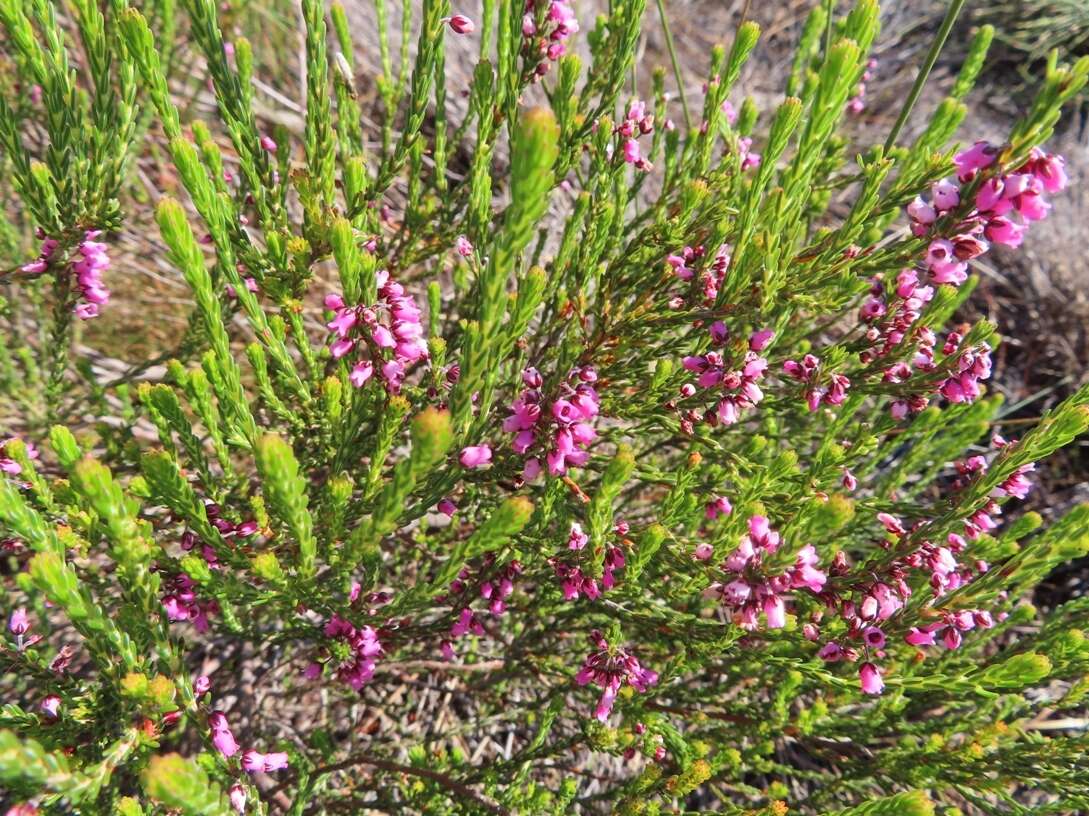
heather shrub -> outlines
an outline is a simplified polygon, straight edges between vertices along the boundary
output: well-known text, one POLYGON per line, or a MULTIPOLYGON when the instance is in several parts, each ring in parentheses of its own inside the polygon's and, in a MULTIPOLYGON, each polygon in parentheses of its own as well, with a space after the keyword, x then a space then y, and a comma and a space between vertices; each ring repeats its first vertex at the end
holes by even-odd
POLYGON ((1052 54, 1033 104, 1001 145, 954 138, 994 32, 980 29, 951 93, 911 141, 902 130, 963 2, 954 2, 885 145, 853 144, 842 121, 861 98, 879 25, 877 2, 813 3, 782 100, 765 111, 733 90, 760 31, 747 21, 710 55, 702 106, 678 102, 673 75, 635 71, 645 0, 616 0, 594 21, 569 0, 487 1, 470 17, 443 0, 424 0, 396 50, 384 0, 375 5, 381 44, 377 126, 365 115, 347 18, 341 6, 301 0, 306 90, 300 127, 270 126, 256 112, 250 44, 225 35, 214 0, 0 1, 4 48, 0 154, 13 193, 3 231, 2 415, 20 430, 0 447, 5 632, 0 639, 0 796, 11 814, 625 813, 1056 814, 1089 810, 1085 728, 1047 725, 1083 715, 1089 664, 1085 597, 1037 610, 1027 599, 1053 569, 1089 551, 1089 508, 1043 516, 1018 510, 1045 458, 1089 429, 1089 388, 1083 388, 1015 439, 992 424, 1004 407, 987 385, 1001 327, 954 322, 991 245, 1019 246, 1067 183, 1063 160, 1045 148, 1063 106, 1086 85, 1089 57, 1067 68, 1052 54), (80 351, 79 334, 109 310, 117 229, 153 210, 165 256, 189 289, 184 341, 107 382, 80 351), (174 93, 174 41, 182 35, 204 55, 218 115, 201 118, 174 93), (445 83, 446 43, 475 37, 481 52, 462 118, 445 83), (175 168, 178 189, 148 198, 132 184, 133 159, 148 149, 175 168))

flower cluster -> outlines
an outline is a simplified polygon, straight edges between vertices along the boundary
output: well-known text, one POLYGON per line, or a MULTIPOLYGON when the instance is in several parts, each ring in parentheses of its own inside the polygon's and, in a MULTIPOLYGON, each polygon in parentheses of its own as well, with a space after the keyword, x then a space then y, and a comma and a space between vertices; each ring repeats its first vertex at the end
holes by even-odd
MULTIPOLYGON (((996 488, 992 492, 986 503, 969 516, 965 521, 964 535, 970 540, 975 540, 982 534, 996 528, 998 524, 993 517, 1002 514, 1002 509, 996 500, 1004 497, 1025 499, 1034 485, 1028 475, 1035 471, 1036 465, 1033 461, 1020 466, 996 488)), ((954 491, 961 490, 968 486, 973 480, 983 475, 988 469, 987 460, 981 455, 976 455, 955 463, 958 476, 952 486, 954 491)), ((996 434, 992 439, 992 443, 995 448, 1001 449, 1011 444, 996 434)))
POLYGON ((915 646, 935 645, 939 639, 949 650, 958 648, 963 641, 962 634, 978 627, 986 629, 994 626, 995 622, 992 614, 984 610, 960 610, 955 612, 943 611, 939 620, 921 627, 912 627, 904 639, 908 643, 915 646))
POLYGON ((600 399, 593 385, 597 380, 596 371, 590 366, 572 369, 559 388, 560 396, 548 402, 542 390, 543 376, 532 366, 522 372, 522 382, 526 387, 510 406, 511 413, 503 422, 503 430, 514 435, 512 446, 515 452, 526 457, 522 477, 526 482, 533 479, 542 471, 542 457, 551 475, 564 475, 569 467, 582 467, 589 459, 588 446, 597 436, 593 423, 599 413, 600 399))
MULTIPOLYGON (((561 580, 564 599, 570 601, 583 596, 590 600, 595 600, 616 584, 615 572, 625 566, 626 562, 623 549, 615 544, 608 545, 605 550, 600 583, 583 569, 582 554, 590 540, 579 522, 572 522, 567 541, 567 549, 569 553, 577 553, 581 555, 562 557, 558 555, 548 559, 557 577, 561 580)), ((620 520, 614 527, 614 533, 621 538, 629 532, 629 524, 620 520)))
MULTIPOLYGON (((377 658, 384 653, 377 632, 370 626, 356 627, 339 615, 334 615, 323 629, 324 635, 334 641, 330 649, 330 662, 335 662, 335 672, 338 679, 357 691, 372 678, 377 664, 377 658)), ((322 661, 312 661, 306 668, 304 674, 307 679, 315 680, 321 677, 324 667, 322 661)))
MULTIPOLYGON (((221 506, 209 500, 204 500, 204 507, 205 514, 210 524, 217 529, 224 539, 247 538, 257 533, 259 528, 256 520, 234 523, 223 516, 221 506)), ((221 565, 218 556, 213 547, 201 541, 195 532, 187 529, 182 535, 179 542, 182 549, 187 552, 196 550, 202 557, 211 569, 219 569, 221 565)))
POLYGON ((567 51, 567 40, 579 31, 579 25, 573 9, 568 0, 548 0, 543 19, 539 20, 536 12, 537 0, 527 0, 525 13, 522 19, 522 33, 529 50, 536 55, 539 61, 534 70, 534 80, 538 79, 548 73, 552 63, 558 61, 567 51))
MULTIPOLYGON (((712 425, 732 425, 739 421, 743 410, 753 408, 763 400, 764 395, 758 383, 767 371, 768 360, 759 354, 773 340, 774 334, 771 330, 762 330, 753 333, 749 338, 747 350, 738 368, 729 367, 722 352, 710 351, 705 354, 684 356, 682 363, 685 369, 698 375, 697 384, 704 389, 720 389, 726 393, 718 402, 714 410, 702 415, 695 411, 686 412, 682 420, 682 428, 690 434, 695 424, 702 420, 712 425)), ((726 326, 719 320, 710 329, 712 342, 725 343, 729 336, 726 326)), ((682 387, 681 394, 685 398, 695 396, 696 387, 689 383, 682 387)))
MULTIPOLYGON (((81 300, 74 305, 73 312, 81 319, 89 319, 98 316, 101 306, 109 302, 110 294, 101 277, 102 272, 109 268, 111 264, 107 251, 107 245, 96 240, 101 234, 101 230, 89 230, 84 233, 83 239, 77 246, 75 252, 79 257, 72 265, 81 300)), ((59 248, 59 242, 52 238, 44 238, 39 256, 33 261, 22 266, 21 271, 28 274, 37 275, 45 272, 59 248)))
POLYGON ((980 381, 990 378, 992 370, 989 344, 983 343, 964 349, 960 349, 962 338, 956 332, 949 334, 943 351, 948 356, 959 352, 956 362, 956 370, 939 385, 938 392, 951 403, 959 403, 972 402, 981 395, 980 381))
POLYGON ((507 611, 507 600, 514 591, 514 581, 524 568, 519 561, 513 560, 496 568, 494 553, 487 553, 480 568, 476 573, 468 567, 462 568, 455 579, 450 584, 448 594, 435 598, 437 602, 452 604, 455 608, 462 606, 457 618, 451 627, 448 638, 441 641, 440 650, 445 660, 452 660, 456 656, 451 641, 471 633, 480 637, 486 633, 477 613, 470 607, 474 600, 472 591, 487 603, 488 611, 495 616, 502 616, 507 611))
POLYGON ((935 236, 929 245, 924 262, 933 282, 959 285, 967 279, 967 263, 988 251, 991 242, 1018 247, 1030 223, 1045 218, 1051 208, 1045 195, 1063 190, 1068 182, 1062 157, 1034 148, 1027 162, 1012 172, 988 177, 979 185, 977 176, 997 161, 1001 151, 997 146, 982 141, 956 155, 957 183, 945 178, 933 185, 929 202, 918 196, 907 208, 913 233, 922 238, 941 225, 943 234, 949 222, 949 235, 935 236), (964 213, 965 196, 970 188, 975 190, 973 205, 964 213))
POLYGON ((827 385, 818 384, 821 379, 821 367, 819 358, 812 354, 805 354, 801 361, 788 360, 783 363, 783 370, 786 375, 805 384, 805 399, 810 411, 815 411, 822 403, 833 406, 841 405, 846 398, 847 391, 850 386, 850 381, 845 375, 834 373, 828 375, 827 385))
POLYGON ((187 574, 180 573, 164 582, 164 587, 167 591, 161 600, 169 621, 174 622, 191 621, 198 634, 209 630, 209 616, 219 613, 219 604, 214 600, 200 600, 195 593, 196 584, 187 574))
MULTIPOLYGON (((866 332, 867 347, 858 356, 865 365, 895 353, 905 343, 912 349, 911 358, 891 364, 881 372, 882 383, 897 385, 906 382, 917 372, 928 374, 939 369, 934 352, 939 338, 932 330, 924 326, 915 326, 926 303, 934 297, 934 286, 921 284, 916 270, 907 269, 900 272, 891 295, 886 298, 882 282, 874 279, 869 296, 863 304, 859 317, 862 322, 870 324, 866 332)), ((948 333, 941 352, 951 363, 947 375, 938 381, 933 391, 953 403, 972 402, 982 394, 980 382, 991 376, 990 346, 985 342, 962 348, 963 337, 958 331, 948 333)), ((927 394, 917 392, 900 394, 890 405, 890 415, 898 420, 925 409, 931 400, 927 394)))
MULTIPOLYGON (((228 759, 236 755, 240 748, 232 732, 224 712, 215 709, 207 718, 213 744, 220 753, 228 759)), ((241 766, 247 773, 270 772, 286 769, 290 763, 286 752, 275 752, 263 753, 253 749, 247 749, 241 755, 241 766)))
MULTIPOLYGON (((702 272, 700 279, 704 304, 711 307, 714 303, 723 282, 731 260, 731 247, 724 243, 717 251, 713 260, 702 272)), ((694 267, 705 254, 705 248, 701 245, 694 247, 687 246, 678 254, 671 254, 665 260, 671 268, 675 277, 682 281, 692 281, 698 272, 694 267)), ((684 295, 674 295, 669 302, 670 308, 677 310, 685 308, 688 300, 684 295)))
MULTIPOLYGON (((966 539, 956 534, 949 534, 943 546, 924 540, 908 554, 894 559, 880 570, 871 570, 871 580, 857 587, 854 595, 842 595, 835 589, 826 588, 821 597, 848 626, 841 638, 827 641, 817 653, 826 662, 857 661, 862 649, 880 658, 887 643, 884 624, 894 625, 913 592, 909 580, 912 572, 922 574, 936 599, 965 585, 990 569, 985 562, 977 560, 970 566, 962 565, 957 558, 967 550, 966 539)), ((991 628, 996 617, 986 610, 939 611, 938 619, 919 625, 905 625, 904 641, 915 646, 933 645, 939 637, 948 648, 955 649, 961 644, 963 633, 975 628, 991 628)), ((879 695, 884 687, 881 669, 870 660, 860 667, 860 681, 863 692, 879 695)), ((900 519, 888 513, 877 513, 877 519, 894 542, 900 543, 909 532, 900 519)), ((838 552, 830 570, 833 576, 845 576, 849 573, 846 557, 838 552)), ((962 475, 980 472, 980 458, 957 467, 962 475)), ((821 639, 816 623, 808 623, 804 626, 806 637, 814 641, 821 639)), ((1006 613, 999 613, 998 620, 1006 618, 1006 613)), ((883 546, 895 546, 886 541, 883 546)))
POLYGON ((653 132, 654 124, 654 115, 647 112, 645 102, 636 100, 630 103, 624 120, 615 128, 615 132, 622 140, 622 157, 625 162, 631 164, 640 170, 646 172, 652 169, 651 163, 643 156, 638 139, 641 135, 645 135, 653 132))
POLYGON ((905 342, 915 346, 916 351, 910 364, 899 363, 886 370, 883 378, 886 382, 897 383, 906 379, 913 367, 923 371, 934 370, 934 349, 937 339, 933 331, 925 327, 915 327, 925 305, 934 298, 934 286, 920 284, 918 273, 913 269, 905 269, 899 273, 890 294, 886 296, 884 284, 880 278, 873 279, 869 296, 861 306, 859 321, 870 324, 865 336, 868 347, 859 353, 860 362, 867 365, 894 352, 905 342))
POLYGON ((406 294, 403 286, 390 278, 388 271, 380 270, 376 275, 380 301, 376 304, 347 306, 340 294, 328 294, 324 300, 326 308, 334 312, 334 318, 326 325, 335 335, 329 347, 333 359, 339 359, 354 351, 358 356, 348 378, 354 387, 362 387, 375 373, 376 367, 391 392, 398 393, 410 365, 429 356, 421 319, 421 313, 413 298, 406 294), (369 349, 369 356, 363 357, 358 354, 369 349))
POLYGON ((92 240, 102 234, 98 231, 88 231, 76 250, 81 257, 73 266, 83 302, 74 306, 74 312, 80 319, 89 319, 99 315, 99 307, 109 301, 110 293, 101 279, 101 273, 110 266, 106 244, 92 240))
POLYGON ((777 552, 782 540, 779 533, 771 529, 768 519, 762 516, 751 516, 748 521, 748 534, 743 536, 737 548, 726 558, 721 567, 731 580, 713 583, 704 593, 705 597, 721 600, 739 626, 749 630, 756 629, 761 611, 765 614, 768 628, 782 628, 785 624, 786 609, 783 595, 793 589, 807 589, 814 593, 820 593, 827 579, 826 574, 817 568, 818 558, 814 547, 808 544, 799 551, 794 564, 780 575, 768 576, 763 567, 764 558, 777 552))
POLYGON ((643 667, 635 656, 619 647, 611 648, 600 630, 594 630, 588 635, 595 650, 586 656, 584 663, 575 678, 578 685, 582 686, 592 683, 603 690, 595 709, 595 718, 602 722, 606 722, 621 686, 626 683, 638 692, 643 693, 658 682, 658 673, 643 667))

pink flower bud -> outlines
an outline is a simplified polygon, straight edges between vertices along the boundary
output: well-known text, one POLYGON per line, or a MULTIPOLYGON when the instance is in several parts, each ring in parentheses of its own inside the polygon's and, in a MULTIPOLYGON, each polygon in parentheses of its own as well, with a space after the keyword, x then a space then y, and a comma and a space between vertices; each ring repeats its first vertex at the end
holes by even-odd
POLYGON ((451 29, 458 34, 472 34, 475 30, 475 25, 471 19, 461 14, 454 14, 447 21, 451 29))
POLYGON ((244 814, 247 799, 245 790, 241 785, 235 784, 229 789, 229 801, 237 813, 244 814))
POLYGON ((27 611, 24 607, 19 607, 12 611, 9 617, 8 626, 9 631, 16 636, 20 636, 26 633, 29 629, 29 620, 27 611))
POLYGON ((59 714, 61 703, 61 698, 57 695, 49 695, 42 700, 39 707, 42 713, 50 720, 55 720, 59 718, 59 714))

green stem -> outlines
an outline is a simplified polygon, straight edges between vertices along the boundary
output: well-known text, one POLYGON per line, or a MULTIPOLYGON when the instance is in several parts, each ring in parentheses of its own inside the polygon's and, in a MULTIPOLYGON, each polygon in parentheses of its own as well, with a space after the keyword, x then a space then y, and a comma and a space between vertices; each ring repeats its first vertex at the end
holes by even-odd
POLYGON ((885 155, 889 152, 895 144, 913 108, 916 103, 958 16, 964 5, 966 0, 951 0, 944 19, 922 66, 919 71, 911 90, 887 139, 884 148, 885 155))
POLYGON ((834 15, 836 0, 825 0, 826 23, 824 49, 824 55, 826 60, 831 50, 834 26, 834 15))
POLYGON ((691 130, 693 126, 691 115, 684 91, 684 84, 682 75, 663 0, 657 0, 657 5, 662 25, 667 47, 671 60, 685 119, 686 129, 691 130))

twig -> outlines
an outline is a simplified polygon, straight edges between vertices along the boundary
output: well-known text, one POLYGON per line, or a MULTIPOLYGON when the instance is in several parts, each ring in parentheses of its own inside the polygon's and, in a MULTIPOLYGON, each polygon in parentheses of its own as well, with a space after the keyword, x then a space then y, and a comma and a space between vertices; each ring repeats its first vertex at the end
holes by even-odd
POLYGON ((670 56, 678 88, 678 92, 685 117, 686 129, 691 130, 693 125, 684 89, 684 82, 672 36, 663 0, 656 0, 668 52, 670 56))
POLYGON ((951 0, 944 19, 927 55, 925 60, 917 75, 911 90, 889 135, 883 149, 886 154, 893 148, 937 60, 956 20, 966 0, 951 0))
POLYGON ((313 775, 322 775, 348 769, 361 764, 369 765, 382 770, 416 776, 433 781, 450 791, 463 797, 467 797, 480 804, 492 812, 502 814, 511 814, 507 809, 463 784, 442 773, 425 768, 404 765, 376 757, 360 754, 334 764, 313 770, 313 775))
POLYGON ((467 664, 462 664, 436 660, 416 660, 391 663, 381 663, 376 666, 376 673, 423 670, 432 671, 475 672, 490 672, 506 667, 506 661, 499 659, 467 664))

